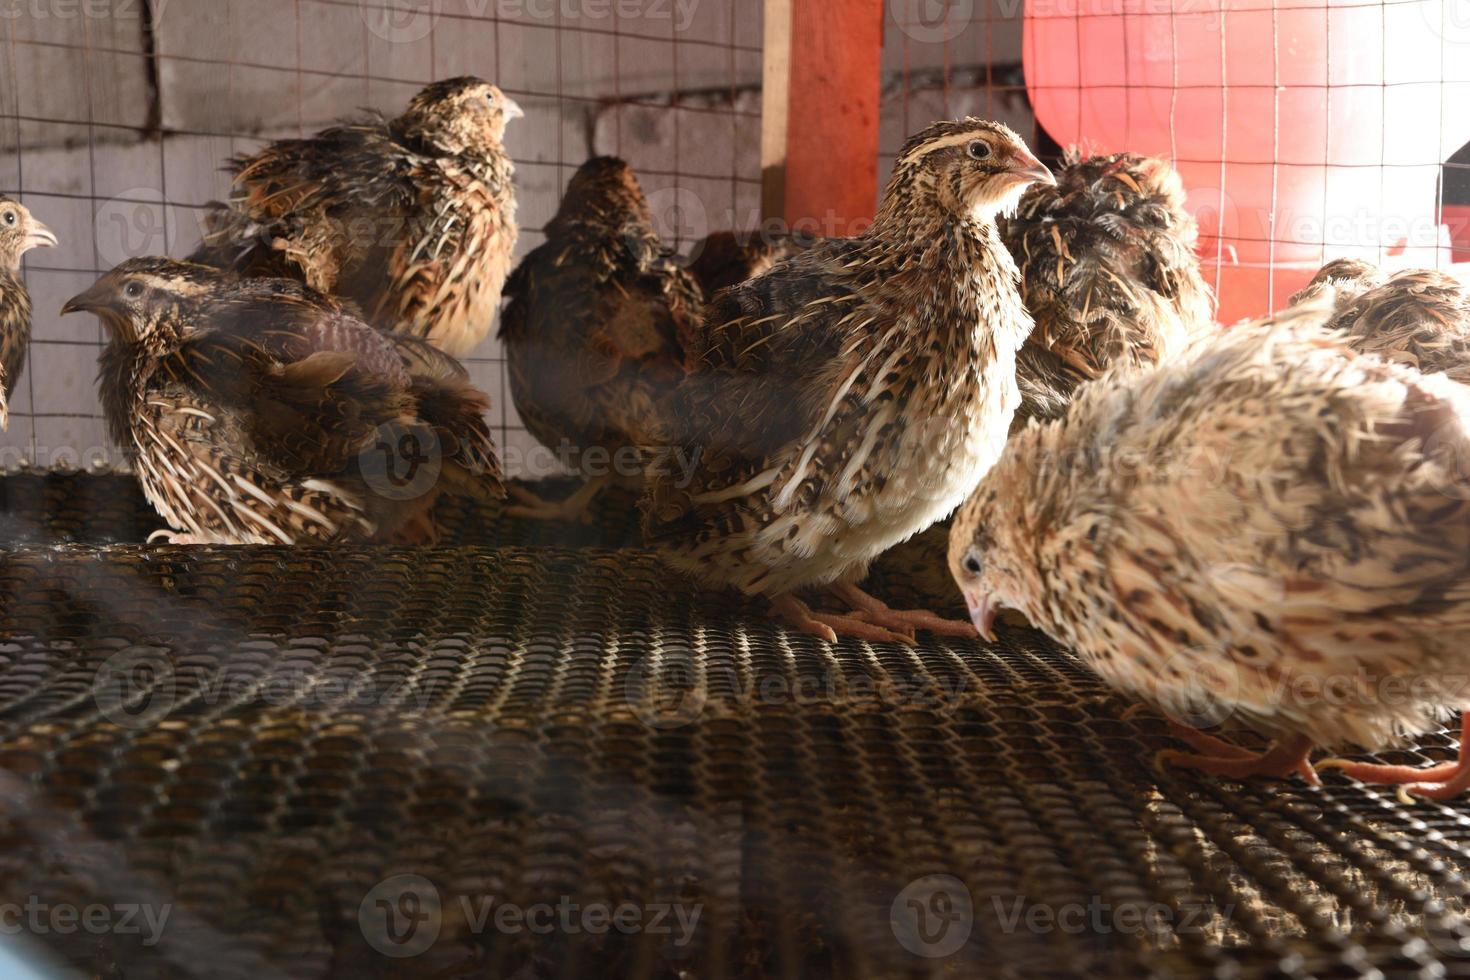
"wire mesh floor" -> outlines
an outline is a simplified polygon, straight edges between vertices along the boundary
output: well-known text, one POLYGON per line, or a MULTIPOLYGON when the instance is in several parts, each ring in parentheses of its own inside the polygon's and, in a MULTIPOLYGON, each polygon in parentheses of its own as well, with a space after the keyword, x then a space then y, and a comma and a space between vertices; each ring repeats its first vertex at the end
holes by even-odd
MULTIPOLYGON (((1435 976, 1470 972, 1470 933, 1462 923, 1470 864, 1470 819, 1457 805, 1413 804, 1331 775, 1322 790, 1295 781, 1240 784, 1151 769, 1151 754, 1171 744, 1159 720, 1120 721, 1127 704, 1033 631, 1005 629, 998 645, 927 638, 919 649, 846 641, 834 647, 771 626, 759 604, 695 589, 625 542, 632 515, 605 514, 607 532, 494 525, 452 531, 478 545, 430 550, 184 549, 95 544, 143 537, 158 521, 130 504, 126 478, 30 475, 3 481, 7 528, 91 543, 10 547, 0 562, 0 910, 101 908, 96 929, 60 930, 44 911, 31 936, 61 962, 103 977, 414 977, 1435 976), (563 533, 559 547, 519 544, 563 533)), ((878 568, 873 590, 894 602, 922 601, 943 535, 928 535, 878 568)), ((1420 763, 1453 756, 1454 740, 1440 735, 1392 759, 1420 763)))

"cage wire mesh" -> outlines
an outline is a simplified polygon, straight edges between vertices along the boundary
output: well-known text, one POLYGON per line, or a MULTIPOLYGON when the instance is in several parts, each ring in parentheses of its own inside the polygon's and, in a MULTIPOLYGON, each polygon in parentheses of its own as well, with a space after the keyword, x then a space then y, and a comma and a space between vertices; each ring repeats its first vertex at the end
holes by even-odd
MULTIPOLYGON (((1126 703, 1037 633, 1008 629, 998 645, 945 640, 912 650, 848 641, 831 648, 768 623, 755 603, 697 592, 639 550, 630 501, 607 497, 591 526, 558 530, 464 509, 445 513, 445 550, 146 549, 130 546, 158 524, 127 477, 40 473, 0 478, 10 542, 73 544, 0 553, 0 904, 172 912, 151 943, 146 913, 133 929, 28 929, 28 951, 97 975, 130 976, 1431 976, 1469 972, 1470 822, 1455 805, 1400 806, 1389 793, 1332 777, 1321 791, 1294 782, 1237 784, 1153 771, 1151 753, 1171 745, 1158 719, 1121 720, 1126 703), (544 931, 494 918, 495 909, 558 908, 570 898, 580 909, 635 907, 637 928, 544 931)), ((31 358, 13 403, 6 459, 42 468, 112 462, 93 388, 99 328, 55 311, 101 271, 134 254, 185 254, 197 239, 202 205, 226 193, 221 161, 275 137, 307 134, 366 105, 392 114, 429 79, 471 72, 494 80, 529 111, 506 141, 517 165, 522 254, 535 246, 572 171, 594 152, 625 156, 649 192, 662 233, 681 248, 713 230, 759 224, 761 5, 757 0, 86 0, 0 0, 0 190, 17 195, 62 236, 62 248, 30 254, 24 271, 38 308, 31 358)), ((1052 160, 1069 139, 1037 118, 1038 91, 1080 97, 1089 51, 1062 48, 1072 80, 1029 79, 1020 3, 1003 0, 889 0, 882 63, 880 178, 907 134, 942 116, 1001 118, 1052 160)), ((1232 43, 1237 21, 1221 18, 1215 49, 1266 65, 1240 85, 1268 93, 1268 141, 1278 141, 1293 85, 1330 102, 1333 87, 1429 86, 1439 112, 1453 115, 1461 5, 1445 3, 1443 28, 1406 77, 1396 35, 1390 3, 1228 5, 1256 19, 1261 43, 1232 43), (1292 18, 1317 19, 1331 36, 1339 10, 1380 24, 1378 54, 1325 55, 1317 80, 1290 81, 1292 18)), ((953 607, 940 528, 888 555, 875 570, 873 589, 893 602, 953 607)), ((1172 143, 1202 114, 1128 99, 1161 86, 1128 65, 1108 89, 1126 110, 1122 138, 1172 143)), ((468 359, 475 380, 495 398, 497 434, 513 471, 534 477, 494 341, 468 359)), ((1220 225, 1234 170, 1197 202, 1215 276, 1256 231, 1220 225)), ((1372 163, 1381 180, 1410 164, 1444 171, 1442 217, 1470 201, 1456 148, 1440 137, 1432 156, 1372 163)), ((1318 157, 1228 157, 1281 185, 1299 170, 1328 188, 1335 167, 1329 126, 1318 157)), ((1264 237, 1334 256, 1332 236, 1302 232, 1268 194, 1264 237)), ((1173 59, 1172 4, 1128 10, 1164 18, 1163 49, 1123 27, 1117 41, 1173 59)), ((1453 756, 1454 740, 1439 734, 1388 757, 1412 765, 1453 756)), ((1123 10, 1062 4, 1049 9, 1078 25, 1123 10)), ((1203 118, 1234 148, 1242 123, 1225 110, 1203 118)), ((1281 300, 1268 253, 1261 305, 1281 300)), ((1374 255, 1393 261, 1394 244, 1373 239, 1374 255)))
MULTIPOLYGON (((275 138, 304 136, 368 107, 395 116, 427 81, 467 73, 495 80, 530 113, 506 137, 517 171, 521 256, 536 246, 575 167, 596 153, 621 154, 636 168, 668 243, 684 248, 710 230, 758 224, 761 4, 536 0, 44 0, 5 0, 0 19, 0 191, 20 197, 63 241, 58 249, 28 255, 24 275, 37 305, 31 355, 12 404, 13 423, 0 440, 12 465, 23 458, 42 468, 120 462, 105 436, 94 381, 99 327, 56 316, 62 302, 120 261, 141 254, 186 255, 200 239, 204 205, 227 194, 223 162, 275 138)), ((532 446, 509 401, 500 346, 491 337, 466 359, 474 381, 492 395, 495 427, 512 473, 533 465, 532 446)))

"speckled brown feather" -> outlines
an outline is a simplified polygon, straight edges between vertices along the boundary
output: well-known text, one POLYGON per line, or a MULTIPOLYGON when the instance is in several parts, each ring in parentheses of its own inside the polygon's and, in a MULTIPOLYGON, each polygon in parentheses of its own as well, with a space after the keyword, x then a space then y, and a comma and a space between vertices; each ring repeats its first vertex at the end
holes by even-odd
POLYGON ((1016 270, 994 226, 994 213, 1020 196, 1009 162, 1031 158, 1018 137, 1002 126, 971 119, 938 124, 909 140, 871 231, 861 238, 824 240, 759 277, 720 294, 707 311, 697 363, 664 412, 663 444, 697 463, 689 483, 671 468, 650 481, 644 529, 665 560, 706 582, 774 595, 806 586, 857 581, 877 555, 947 515, 998 455, 1017 401, 1014 354, 1031 327, 1016 287, 1016 270), (995 144, 995 159, 977 162, 964 156, 977 137, 995 144))
POLYGON ((0 428, 8 429, 10 397, 23 370, 31 339, 32 303, 28 290, 20 274, 22 257, 31 248, 55 246, 56 238, 46 227, 38 222, 23 205, 4 195, 0 195, 0 428))
POLYGON ((68 311, 95 311, 114 333, 103 354, 100 384, 104 408, 112 438, 127 449, 145 493, 166 521, 189 540, 225 544, 347 541, 390 538, 405 529, 441 491, 491 500, 503 495, 498 464, 482 414, 488 403, 447 355, 410 338, 388 337, 356 319, 348 307, 290 280, 240 279, 199 266, 159 259, 126 262, 68 305, 68 311), (386 434, 427 430, 439 437, 438 474, 412 496, 399 496, 370 465, 386 434), (130 308, 123 291, 131 281, 151 290, 130 308))
POLYGON ((1184 209, 1185 197, 1180 177, 1166 161, 1127 153, 1083 158, 1071 152, 1057 174, 1057 186, 1035 185, 1023 198, 1015 217, 1000 222, 1004 238, 1021 271, 1023 298, 1037 325, 1018 358, 1018 379, 1023 399, 1015 424, 1032 417, 1053 417, 1064 408, 1078 385, 1119 364, 1141 370, 1180 352, 1195 338, 1213 329, 1213 299, 1201 276, 1195 251, 1197 225, 1184 209))
POLYGON ((759 230, 752 232, 723 231, 714 233, 699 241, 690 251, 689 273, 694 276, 706 296, 712 297, 722 290, 737 285, 764 274, 776 265, 804 251, 816 242, 809 236, 759 230))
POLYGON ((14 271, 0 267, 0 428, 9 428, 9 402, 17 381, 23 369, 29 345, 31 329, 32 304, 25 284, 14 271))
POLYGON ((1331 306, 1321 303, 1292 309, 1280 321, 1236 326, 1177 361, 1137 377, 1107 377, 1082 389, 1063 419, 1022 430, 958 516, 951 543, 950 564, 973 609, 1012 607, 1091 662, 1107 680, 1169 712, 1212 705, 1208 713, 1274 736, 1306 736, 1314 744, 1383 747, 1403 735, 1434 728, 1447 710, 1470 705, 1465 649, 1470 637, 1470 494, 1463 463, 1470 455, 1470 397, 1460 385, 1349 350, 1340 334, 1322 330, 1331 306))
MULTIPOLYGON (((554 451, 565 445, 578 451, 571 464, 583 462, 587 448, 596 447, 612 452, 645 444, 654 406, 682 377, 686 346, 697 325, 703 297, 699 287, 658 239, 646 199, 630 169, 620 160, 604 157, 588 161, 573 177, 557 215, 545 229, 547 241, 525 258, 509 280, 500 336, 505 345, 512 395, 529 432, 554 451)), ((636 475, 635 459, 628 477, 636 475)))
POLYGON ((308 139, 277 141, 256 155, 233 160, 234 194, 228 203, 213 206, 204 243, 194 260, 250 275, 297 278, 318 290, 352 298, 376 327, 425 339, 451 354, 462 357, 488 333, 510 265, 517 234, 513 165, 501 142, 506 124, 520 110, 495 87, 475 78, 437 82, 415 98, 404 115, 390 121, 379 119, 331 128, 308 139))
POLYGON ((1292 302, 1304 302, 1330 286, 1336 312, 1328 326, 1343 331, 1352 347, 1418 368, 1425 373, 1444 372, 1458 382, 1470 382, 1470 296, 1464 284, 1448 273, 1430 269, 1407 270, 1389 275, 1358 260, 1340 260, 1326 266, 1292 302))

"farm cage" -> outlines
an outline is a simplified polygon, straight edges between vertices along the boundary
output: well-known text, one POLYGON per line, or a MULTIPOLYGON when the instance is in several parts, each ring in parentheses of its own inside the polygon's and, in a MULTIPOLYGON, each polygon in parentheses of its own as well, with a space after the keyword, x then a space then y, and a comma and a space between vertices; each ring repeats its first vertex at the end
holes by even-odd
MULTIPOLYGON (((14 396, 0 491, 7 544, 0 563, 0 959, 6 975, 195 976, 1434 976, 1470 971, 1470 926, 1465 919, 1470 822, 1455 804, 1400 805, 1389 792, 1340 780, 1235 784, 1154 771, 1149 757, 1170 743, 1159 721, 1121 719, 1127 703, 1036 632, 1009 629, 998 644, 931 639, 915 650, 848 640, 832 647, 767 624, 755 603, 697 592, 639 548, 632 501, 613 494, 586 528, 509 521, 494 508, 447 508, 438 549, 154 548, 142 542, 159 525, 107 438, 94 386, 99 327, 54 313, 99 273, 130 255, 189 252, 206 202, 227 192, 222 160, 369 106, 392 112, 428 80, 471 72, 494 80, 528 110, 507 138, 517 168, 522 254, 535 246, 569 176, 590 154, 615 153, 633 164, 671 243, 776 218, 831 234, 859 228, 905 135, 938 118, 972 114, 1005 120, 1046 157, 1098 134, 1218 172, 1196 190, 1207 271, 1262 313, 1316 260, 1356 248, 1385 261, 1452 261, 1457 209, 1470 205, 1450 128, 1400 135, 1397 92, 1456 117, 1467 10, 1459 2, 1232 0, 1035 4, 972 0, 0 0, 0 191, 20 198, 59 233, 63 247, 29 255, 24 272, 38 311, 28 367, 14 396), (1284 185, 1316 179, 1325 201, 1336 175, 1364 170, 1385 184, 1403 168, 1434 171, 1432 196, 1395 215, 1381 193, 1346 240, 1276 206, 1284 185), (1178 56, 1184 17, 1214 14, 1213 52, 1178 56), (1337 123, 1369 129, 1378 159, 1338 156, 1337 123), (1333 93, 1378 92, 1377 118, 1334 114, 1333 93), (1179 148, 1203 117, 1220 145, 1179 148), (1322 125, 1284 147, 1320 104, 1322 125), (1303 68, 1318 22, 1329 43, 1303 68), (1386 215, 1419 236, 1379 234, 1386 215)), ((896 550, 875 569, 874 590, 892 601, 955 605, 944 573, 942 528, 896 550)), ((474 380, 493 395, 496 435, 514 477, 551 480, 510 402, 502 353, 491 339, 466 358, 474 380)), ((1412 764, 1451 756, 1456 742, 1444 734, 1391 757, 1412 764)))

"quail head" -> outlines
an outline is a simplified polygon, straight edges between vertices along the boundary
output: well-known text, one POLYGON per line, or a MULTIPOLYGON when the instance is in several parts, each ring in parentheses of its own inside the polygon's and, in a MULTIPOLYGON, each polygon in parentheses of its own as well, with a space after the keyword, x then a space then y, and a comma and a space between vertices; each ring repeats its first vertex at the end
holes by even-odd
POLYGON ((506 511, 513 516, 557 520, 583 520, 600 489, 612 482, 637 485, 643 468, 638 448, 646 442, 654 406, 682 377, 685 352, 703 300, 701 290, 659 240, 647 201, 631 169, 621 160, 602 156, 586 162, 572 178, 558 212, 545 229, 546 241, 525 258, 509 280, 500 336, 505 346, 511 393, 529 432, 586 478, 582 489, 563 502, 543 502, 521 488, 511 490, 523 503, 506 511))
POLYGON ((63 313, 91 312, 106 326, 111 338, 101 357, 100 390, 111 437, 127 451, 146 496, 173 530, 163 536, 178 544, 288 544, 372 540, 432 544, 436 534, 428 513, 440 492, 487 501, 503 496, 497 458, 483 414, 489 400, 469 384, 458 362, 418 339, 385 335, 357 319, 352 308, 290 280, 244 279, 203 266, 164 259, 136 259, 119 266, 65 306, 63 313))
POLYGON ((211 206, 203 245, 194 260, 245 274, 296 278, 317 290, 353 300, 376 327, 426 340, 452 355, 463 356, 487 334, 497 308, 517 236, 513 166, 502 142, 508 122, 523 115, 519 106, 494 85, 476 78, 464 77, 433 83, 416 96, 402 116, 333 127, 309 138, 275 142, 257 154, 233 160, 234 186, 229 202, 211 206))
POLYGON ((1022 273, 1022 294, 1036 325, 1018 359, 1018 378, 1023 400, 1015 426, 1032 417, 1054 417, 1066 406, 1077 386, 1114 367, 1147 368, 1183 351, 1193 339, 1213 330, 1213 298, 1201 276, 1195 251, 1197 226, 1185 208, 1185 195, 1179 174, 1164 160, 1125 153, 1083 158, 1074 151, 1065 157, 1054 185, 1035 185, 1023 196, 1017 214, 1001 223, 1003 236, 1022 273))
POLYGON ((688 464, 661 466, 651 478, 644 506, 647 537, 667 562, 705 582, 768 596, 786 624, 832 641, 839 632, 870 639, 912 641, 915 627, 973 636, 973 628, 923 612, 897 612, 857 587, 878 555, 950 514, 999 455, 1018 401, 1014 356, 1032 327, 1018 291, 1016 267, 997 234, 996 215, 1013 207, 1027 185, 1053 179, 1014 132, 1000 124, 972 118, 938 123, 910 138, 898 159, 874 223, 861 238, 823 240, 758 277, 721 293, 709 306, 687 376, 660 414, 663 452, 688 464), (805 588, 824 589, 853 610, 838 616, 814 611, 792 593, 805 588))
POLYGON ((31 337, 32 304, 27 288, 20 276, 21 261, 26 252, 36 247, 54 247, 59 243, 53 232, 33 217, 26 207, 5 195, 0 195, 0 428, 8 429, 10 396, 23 369, 31 337))
POLYGON ((1292 299, 1294 303, 1305 301, 1330 288, 1336 311, 1328 325, 1345 333, 1349 344, 1359 350, 1412 366, 1425 373, 1443 372, 1458 382, 1470 382, 1470 291, 1450 273, 1431 269, 1415 269, 1386 274, 1360 260, 1338 260, 1323 267, 1308 287, 1292 299))
MULTIPOLYGON (((1383 747, 1437 727, 1444 713, 1470 707, 1463 669, 1470 632, 1470 494, 1462 469, 1470 451, 1470 393, 1447 379, 1356 353, 1322 325, 1332 310, 1322 303, 1293 309, 1275 321, 1241 325, 1142 375, 1109 375, 1082 388, 1063 417, 1021 430, 960 512, 952 532, 949 563, 981 632, 990 633, 996 610, 1011 607, 1089 662, 1106 681, 1173 716, 1231 723, 1272 737, 1271 749, 1261 754, 1181 726, 1175 728, 1199 753, 1163 752, 1161 761, 1231 778, 1299 772, 1316 779, 1306 760, 1313 746, 1383 747)), ((1422 783, 1425 795, 1453 795, 1470 782, 1470 765, 1463 761, 1437 770, 1350 768, 1363 779, 1422 783)))

